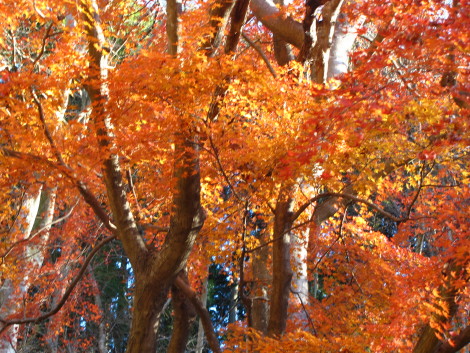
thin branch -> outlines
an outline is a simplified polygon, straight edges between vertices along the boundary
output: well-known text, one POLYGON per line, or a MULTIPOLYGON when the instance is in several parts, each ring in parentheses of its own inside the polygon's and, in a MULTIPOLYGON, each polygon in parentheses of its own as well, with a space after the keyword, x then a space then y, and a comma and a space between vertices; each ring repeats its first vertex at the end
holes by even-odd
POLYGON ((1 264, 3 264, 5 259, 11 252, 16 246, 24 242, 30 241, 38 235, 45 230, 49 228, 53 225, 58 223, 68 218, 72 213, 74 209, 78 203, 78 200, 70 209, 65 215, 51 222, 33 233, 28 236, 27 238, 21 239, 15 242, 1 255, 0 256, 1 260, 1 264))
POLYGON ((96 253, 108 243, 113 240, 117 237, 115 234, 104 239, 95 246, 92 251, 88 254, 79 271, 77 275, 72 281, 69 285, 61 299, 56 305, 53 309, 46 313, 36 317, 20 319, 6 320, 0 317, 0 322, 4 325, 0 330, 1 335, 8 327, 12 325, 19 324, 36 323, 46 319, 58 313, 64 305, 75 288, 80 281, 87 270, 87 268, 96 253))
POLYGON ((43 157, 27 153, 15 151, 4 147, 0 147, 0 151, 4 156, 15 158, 22 160, 28 160, 44 164, 49 167, 56 169, 67 177, 78 189, 87 204, 89 204, 98 218, 102 221, 106 228, 114 234, 116 231, 116 227, 111 221, 104 209, 102 208, 100 203, 92 193, 88 189, 85 183, 79 180, 73 175, 72 175, 70 170, 63 165, 54 163, 43 157))
POLYGON ((461 187, 461 184, 452 185, 436 184, 424 184, 423 183, 422 188, 428 187, 433 188, 450 188, 461 187))
POLYGON ((317 336, 318 334, 313 322, 304 304, 300 294, 298 291, 293 291, 291 287, 291 292, 295 294, 298 298, 301 304, 303 310, 312 329, 313 333, 317 336))
POLYGON ((316 270, 323 259, 331 250, 333 246, 337 243, 339 239, 342 239, 342 234, 344 223, 346 219, 347 213, 347 208, 349 207, 345 207, 343 215, 340 222, 340 226, 338 236, 328 248, 319 258, 315 264, 311 271, 313 272, 316 270))
POLYGON ((212 324, 208 310, 205 308, 199 299, 196 292, 189 287, 180 276, 177 276, 174 282, 175 286, 184 294, 194 307, 199 317, 200 317, 209 346, 213 352, 218 353, 222 353, 220 346, 215 330, 212 324))
POLYGON ((326 192, 318 195, 312 198, 306 203, 299 207, 298 211, 293 215, 293 220, 297 219, 312 203, 316 202, 321 199, 327 197, 336 197, 348 199, 355 202, 364 204, 386 217, 396 222, 403 222, 410 219, 409 217, 403 218, 399 218, 388 212, 384 210, 372 202, 361 198, 351 194, 345 193, 326 192))
POLYGON ((418 198, 423 187, 423 182, 426 177, 432 170, 435 164, 435 162, 434 161, 430 168, 426 173, 425 171, 426 163, 423 164, 423 166, 420 171, 420 179, 419 183, 418 188, 406 212, 407 218, 409 218, 413 207, 418 198))
POLYGON ((251 310, 252 306, 251 302, 247 297, 244 292, 246 283, 244 270, 245 258, 247 252, 245 240, 246 233, 247 227, 248 201, 245 204, 245 212, 243 218, 242 244, 242 252, 239 260, 240 272, 239 278, 238 297, 242 302, 246 309, 247 313, 247 317, 251 320, 251 310))
MULTIPOLYGON (((45 52, 45 48, 47 43, 47 39, 50 38, 51 34, 51 32, 53 24, 52 21, 49 26, 47 28, 45 36, 43 38, 41 47, 40 51, 38 55, 33 62, 32 66, 34 70, 34 68, 45 52)), ((33 1, 34 7, 36 11, 39 14, 43 14, 36 8, 35 1, 33 0, 33 1)), ((44 15, 40 16, 44 18, 44 15)))
POLYGON ((65 163, 57 146, 54 141, 51 133, 46 123, 44 110, 42 104, 39 100, 33 88, 30 89, 33 100, 38 109, 39 118, 43 126, 44 132, 47 139, 49 143, 52 148, 55 155, 59 163, 68 169, 70 169, 70 167, 65 163))
POLYGON ((269 244, 273 243, 278 240, 282 238, 284 236, 284 232, 281 236, 274 238, 273 239, 262 244, 253 248, 245 250, 246 253, 251 253, 257 250, 269 245, 269 244))
POLYGON ((242 31, 242 36, 245 41, 259 54, 267 66, 273 77, 276 79, 277 75, 269 60, 265 54, 259 46, 254 42, 243 32, 242 31))
POLYGON ((112 232, 116 232, 116 227, 111 222, 107 214, 95 196, 91 193, 86 185, 83 181, 77 179, 74 174, 71 167, 67 165, 63 159, 59 150, 47 126, 43 107, 33 89, 30 90, 34 101, 38 108, 39 117, 43 125, 45 135, 61 167, 61 171, 76 185, 80 193, 84 199, 91 207, 100 220, 105 224, 106 228, 112 232))
POLYGON ((241 202, 246 202, 246 200, 241 196, 237 193, 235 187, 234 187, 224 169, 219 156, 218 151, 214 143, 211 135, 209 134, 208 138, 212 152, 211 154, 213 155, 215 159, 220 172, 236 198, 241 202))
POLYGON ((134 197, 139 214, 141 212, 141 208, 139 204, 135 189, 134 184, 132 178, 131 170, 129 169, 127 169, 127 175, 128 183, 130 187, 134 197))

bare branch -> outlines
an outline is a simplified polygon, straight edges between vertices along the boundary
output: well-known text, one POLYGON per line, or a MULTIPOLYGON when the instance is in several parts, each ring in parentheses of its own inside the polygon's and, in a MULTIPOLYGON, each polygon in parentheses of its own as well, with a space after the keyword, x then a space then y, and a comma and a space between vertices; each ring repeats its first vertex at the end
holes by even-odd
POLYGON ((308 321, 310 326, 311 326, 313 333, 317 336, 318 334, 313 322, 304 304, 300 294, 298 291, 294 291, 291 287, 291 292, 295 294, 300 302, 305 315, 306 315, 308 321))
POLYGON ((344 211, 343 216, 341 219, 341 221, 337 238, 332 242, 328 248, 319 258, 311 271, 313 272, 316 270, 323 259, 331 250, 336 243, 342 238, 343 234, 342 232, 343 230, 344 223, 346 219, 347 213, 347 207, 345 207, 344 211))
POLYGON ((211 154, 213 155, 216 161, 219 170, 223 177, 225 181, 228 185, 236 198, 241 202, 246 202, 245 198, 238 194, 238 193, 229 178, 223 166, 217 149, 211 135, 209 134, 208 138, 212 152, 211 154))
POLYGON ((47 139, 52 148, 55 155, 59 163, 65 167, 65 168, 70 169, 70 168, 64 161, 58 148, 53 139, 52 135, 49 130, 45 120, 45 115, 44 110, 42 104, 39 100, 33 88, 31 88, 31 94, 33 98, 33 100, 37 107, 38 108, 39 118, 43 126, 44 132, 47 139))
MULTIPOLYGON (((52 29, 53 23, 50 23, 50 24, 47 28, 45 36, 43 38, 41 47, 40 51, 38 55, 33 62, 32 66, 34 70, 34 68, 44 54, 45 52, 45 48, 47 43, 47 39, 50 38, 52 29)), ((34 8, 38 14, 43 15, 40 17, 44 18, 44 16, 36 7, 35 1, 33 1, 34 7, 34 8)))
POLYGON ((425 171, 426 163, 424 163, 424 164, 420 171, 420 178, 417 191, 416 192, 406 212, 407 218, 409 218, 413 207, 417 200, 422 190, 425 177, 430 173, 435 164, 435 162, 434 161, 432 165, 430 168, 426 173, 425 171))

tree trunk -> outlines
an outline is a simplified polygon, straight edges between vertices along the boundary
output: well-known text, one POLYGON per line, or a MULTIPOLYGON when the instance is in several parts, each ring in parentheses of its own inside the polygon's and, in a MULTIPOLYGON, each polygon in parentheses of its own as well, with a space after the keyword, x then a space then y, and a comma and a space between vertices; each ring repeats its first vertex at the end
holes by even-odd
MULTIPOLYGON (((108 228, 118 236, 134 270, 135 276, 135 288, 132 321, 127 349, 127 353, 154 353, 156 348, 156 338, 155 327, 165 303, 171 286, 175 277, 184 267, 197 235, 203 224, 205 216, 200 204, 200 189, 199 156, 197 138, 193 133, 191 118, 180 116, 180 125, 175 136, 174 171, 175 187, 173 197, 169 231, 160 251, 150 250, 139 232, 124 188, 117 147, 115 143, 111 119, 107 111, 108 89, 106 84, 107 72, 107 51, 96 0, 83 0, 81 4, 88 41, 88 50, 91 59, 86 87, 93 107, 92 114, 100 149, 103 156, 103 171, 107 194, 108 203, 112 212, 112 223, 108 222, 108 228)), ((178 51, 178 25, 176 0, 168 1, 168 8, 171 12, 168 18, 167 30, 169 42, 168 47, 171 54, 176 55, 178 51)), ((81 187, 82 194, 100 219, 107 219, 106 212, 81 187)))
MULTIPOLYGON (((183 292, 174 284, 171 288, 172 301, 173 305, 173 329, 171 339, 166 353, 183 353, 185 352, 189 336, 190 323, 195 317, 195 312, 190 302, 183 292)), ((179 275, 185 283, 189 284, 186 274, 183 273, 179 275)))
POLYGON ((358 35, 357 29, 364 23, 365 18, 361 17, 356 23, 352 24, 348 22, 346 15, 340 14, 335 24, 333 39, 329 58, 327 74, 327 78, 331 78, 347 72, 349 67, 349 54, 353 47, 358 35))
MULTIPOLYGON (((290 45, 285 41, 277 34, 273 34, 273 42, 274 52, 277 63, 281 66, 285 65, 294 59, 290 45)), ((284 0, 274 0, 274 3, 280 7, 280 8, 284 7, 284 0)))
POLYGON ((268 264, 270 248, 268 245, 265 245, 269 239, 267 237, 268 233, 263 231, 261 234, 260 239, 261 247, 254 251, 252 257, 253 283, 250 295, 251 297, 251 327, 267 335, 269 312, 269 284, 271 281, 271 275, 269 271, 269 264, 268 264))
POLYGON ((41 237, 41 241, 37 244, 31 244, 27 246, 26 251, 27 255, 30 259, 31 264, 39 268, 43 264, 44 258, 44 246, 47 242, 49 238, 49 233, 53 219, 55 207, 55 196, 56 198, 55 190, 49 188, 41 191, 37 214, 34 225, 32 230, 39 232, 41 232, 37 235, 41 237))
POLYGON ((330 56, 330 51, 332 44, 336 20, 339 15, 343 0, 331 0, 325 4, 322 10, 322 19, 316 21, 316 34, 315 39, 309 53, 306 54, 306 58, 309 63, 312 81, 319 83, 325 83, 327 79, 328 67, 330 56))
POLYGON ((148 278, 142 277, 142 275, 136 275, 136 286, 134 296, 134 300, 132 322, 126 353, 155 353, 156 349, 157 336, 154 327, 160 317, 161 312, 167 299, 168 293, 170 288, 170 284, 165 282, 156 283, 148 278))
POLYGON ((308 253, 307 251, 310 228, 308 228, 300 234, 292 234, 291 240, 292 244, 291 255, 291 265, 293 269, 292 288, 294 295, 294 299, 293 301, 296 305, 297 310, 295 316, 301 322, 307 322, 307 319, 304 307, 307 308, 309 301, 308 276, 307 267, 307 260, 308 253))
MULTIPOLYGON (((201 319, 199 319, 198 324, 198 328, 197 341, 195 353, 202 353, 204 346, 204 329, 203 324, 201 319)), ((201 296, 201 302, 203 307, 206 308, 207 304, 208 288, 208 278, 209 280, 208 274, 207 276, 204 280, 203 285, 201 296)), ((207 273, 209 272, 207 269, 207 273)))
MULTIPOLYGON (((468 258, 466 262, 458 264, 453 260, 445 265, 444 274, 444 279, 443 283, 437 290, 437 295, 434 299, 433 305, 436 309, 436 312, 431 313, 430 322, 424 327, 414 348, 412 353, 436 353, 449 350, 443 346, 449 345, 437 337, 437 333, 436 327, 444 327, 451 322, 458 309, 458 304, 456 300, 460 289, 459 282, 468 281, 467 267, 470 262, 468 258)), ((470 333, 466 337, 470 340, 470 333)))
POLYGON ((268 336, 278 337, 283 334, 285 330, 287 322, 287 313, 292 275, 292 271, 290 261, 290 249, 291 235, 289 230, 292 225, 292 220, 294 199, 291 197, 295 191, 295 186, 282 186, 274 213, 274 225, 273 236, 275 240, 273 243, 273 279, 268 328, 268 336))

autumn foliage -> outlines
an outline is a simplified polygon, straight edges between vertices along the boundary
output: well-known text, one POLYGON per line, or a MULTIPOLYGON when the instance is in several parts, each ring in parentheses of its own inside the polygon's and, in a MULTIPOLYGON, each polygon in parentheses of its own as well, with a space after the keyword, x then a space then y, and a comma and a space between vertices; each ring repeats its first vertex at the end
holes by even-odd
POLYGON ((469 37, 469 1, 362 0, 289 2, 262 0, 162 2, 152 1, 14 1, 0 2, 0 352, 66 351, 81 352, 182 352, 192 349, 187 342, 196 337, 197 315, 206 334, 205 350, 235 352, 456 352, 470 343, 470 292, 469 37), (202 299, 211 268, 217 267, 232 295, 230 319, 210 320, 211 305, 221 294, 209 288, 208 300, 202 299))

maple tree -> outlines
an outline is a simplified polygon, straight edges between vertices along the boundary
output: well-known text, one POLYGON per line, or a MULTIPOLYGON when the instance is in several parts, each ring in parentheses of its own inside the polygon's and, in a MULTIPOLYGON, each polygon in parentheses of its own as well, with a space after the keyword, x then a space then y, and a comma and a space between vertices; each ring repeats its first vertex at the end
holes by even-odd
POLYGON ((209 350, 272 352, 281 351, 376 352, 457 352, 470 342, 469 309, 469 171, 468 1, 325 0, 297 1, 244 0, 176 2, 80 0, 29 1, 1 2, 0 153, 0 229, 1 235, 0 352, 28 351, 185 352, 191 333, 191 323, 199 316, 209 350), (214 322, 201 294, 214 263, 230 286, 230 319, 214 322), (164 345, 158 337, 169 330, 172 338, 164 345), (171 297, 171 325, 165 317, 171 297))

